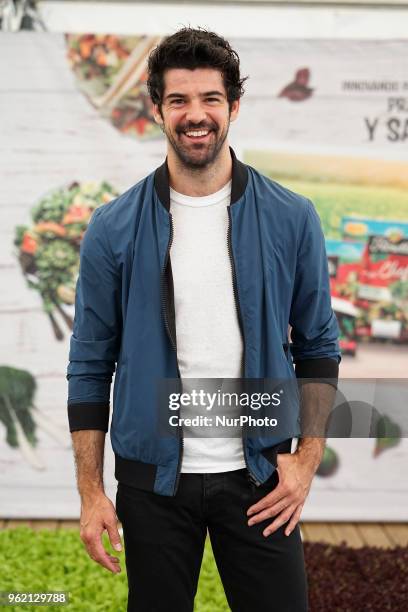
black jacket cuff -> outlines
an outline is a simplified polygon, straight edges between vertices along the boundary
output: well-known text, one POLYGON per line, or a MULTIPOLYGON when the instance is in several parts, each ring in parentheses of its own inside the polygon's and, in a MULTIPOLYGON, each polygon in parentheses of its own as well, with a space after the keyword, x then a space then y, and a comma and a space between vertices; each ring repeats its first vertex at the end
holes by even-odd
POLYGON ((110 407, 109 402, 86 402, 82 403, 68 403, 68 416, 70 432, 81 430, 101 430, 106 433, 108 431, 109 421, 109 415, 110 407))
POLYGON ((314 359, 309 359, 299 360, 295 365, 295 369, 296 377, 302 379, 316 379, 312 382, 319 382, 331 384, 336 387, 339 373, 339 363, 337 359, 329 358, 318 358, 314 359))

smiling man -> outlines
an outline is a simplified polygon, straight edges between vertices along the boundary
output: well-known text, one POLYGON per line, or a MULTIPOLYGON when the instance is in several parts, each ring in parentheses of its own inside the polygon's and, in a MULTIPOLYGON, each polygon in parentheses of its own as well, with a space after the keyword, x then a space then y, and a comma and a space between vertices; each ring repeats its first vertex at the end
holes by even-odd
MULTIPOLYGON (((155 120, 161 127, 167 140, 167 157, 162 165, 119 197, 95 210, 82 244, 75 313, 67 377, 69 381, 68 411, 77 468, 78 486, 81 497, 81 535, 90 556, 113 573, 120 572, 119 559, 103 549, 100 535, 107 529, 112 546, 121 551, 117 516, 123 524, 129 593, 128 611, 192 611, 207 532, 232 612, 274 611, 281 612, 305 612, 308 608, 303 550, 298 521, 323 451, 324 438, 302 437, 296 425, 291 436, 248 436, 244 429, 225 437, 198 435, 187 418, 178 436, 163 436, 157 429, 157 384, 162 379, 181 380, 185 392, 191 379, 271 379, 322 378, 336 381, 340 359, 337 323, 331 307, 326 254, 320 222, 312 203, 239 161, 228 143, 229 124, 237 119, 245 80, 240 76, 239 57, 224 38, 202 29, 184 28, 161 42, 148 59, 148 84, 155 120), (118 486, 115 508, 103 488, 103 447, 109 421, 110 385, 117 364, 111 432, 118 486)), ((331 403, 335 385, 322 381, 303 385, 302 403, 309 414, 331 403)))

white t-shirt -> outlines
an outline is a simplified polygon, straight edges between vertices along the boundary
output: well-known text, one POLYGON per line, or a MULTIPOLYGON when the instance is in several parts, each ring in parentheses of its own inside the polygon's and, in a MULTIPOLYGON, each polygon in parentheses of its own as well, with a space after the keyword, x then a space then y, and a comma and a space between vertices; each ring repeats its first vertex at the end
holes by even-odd
MULTIPOLYGON (((233 290, 232 273, 227 244, 228 220, 227 207, 230 203, 231 185, 230 180, 220 191, 203 197, 186 196, 170 189, 170 211, 173 217, 173 241, 170 252, 174 286, 178 362, 184 392, 188 391, 189 379, 206 378, 241 378, 243 343, 239 325, 233 290)), ((241 437, 192 437, 192 429, 183 425, 184 435, 184 447, 181 471, 200 473, 230 471, 245 467, 241 437)))

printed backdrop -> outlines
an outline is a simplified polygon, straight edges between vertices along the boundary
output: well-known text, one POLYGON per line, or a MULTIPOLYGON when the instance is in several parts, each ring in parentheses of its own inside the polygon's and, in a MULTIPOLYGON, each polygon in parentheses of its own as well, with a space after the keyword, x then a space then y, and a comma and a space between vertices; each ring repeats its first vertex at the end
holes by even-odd
MULTIPOLYGON (((0 367, 0 517, 77 517, 79 508, 66 414, 66 371, 81 240, 93 209, 111 200, 162 163, 166 142, 152 120, 145 82, 147 56, 160 37, 24 33, 2 35, 0 42, 1 165, 0 200, 1 230, 0 367)), ((405 378, 408 364, 408 83, 404 59, 408 51, 408 42, 257 40, 231 40, 241 57, 242 73, 249 76, 239 118, 231 127, 230 142, 240 158, 276 180, 311 198, 319 211, 326 236, 333 304, 340 323, 343 358, 341 372, 342 377, 405 378)), ((397 437, 391 440, 331 440, 302 515, 307 520, 407 520, 408 482, 405 478, 408 444, 397 437)), ((108 493, 115 496, 111 445, 107 437, 105 470, 108 493)))

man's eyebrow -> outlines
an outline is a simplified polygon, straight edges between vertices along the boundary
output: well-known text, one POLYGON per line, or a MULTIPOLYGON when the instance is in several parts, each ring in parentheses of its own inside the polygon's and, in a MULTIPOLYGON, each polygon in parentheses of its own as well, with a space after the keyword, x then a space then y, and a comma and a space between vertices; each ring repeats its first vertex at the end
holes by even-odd
POLYGON ((203 94, 202 93, 202 97, 216 96, 225 97, 225 96, 222 92, 215 90, 214 91, 210 91, 203 94))
MULTIPOLYGON (((209 91, 199 95, 201 96, 199 97, 204 97, 215 96, 226 97, 224 96, 226 95, 219 91, 215 90, 213 91, 209 91)), ((175 93, 171 93, 166 96, 165 97, 166 101, 167 99, 176 98, 185 98, 186 94, 174 92, 175 93)))

